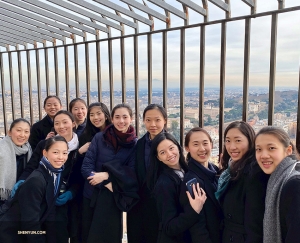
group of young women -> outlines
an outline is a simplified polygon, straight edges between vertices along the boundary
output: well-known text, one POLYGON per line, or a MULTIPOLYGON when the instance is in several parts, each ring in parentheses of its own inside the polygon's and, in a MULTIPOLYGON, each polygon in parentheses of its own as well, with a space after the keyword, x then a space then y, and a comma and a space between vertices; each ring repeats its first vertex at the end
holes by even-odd
POLYGON ((209 134, 205 129, 198 127, 192 129, 185 135, 184 148, 187 154, 185 159, 183 149, 173 136, 166 130, 167 112, 162 106, 155 104, 148 105, 143 112, 143 120, 147 133, 139 140, 131 123, 133 116, 132 109, 126 104, 115 105, 110 114, 108 109, 101 101, 87 106, 84 100, 76 98, 69 105, 69 111, 63 110, 59 96, 49 96, 44 100, 45 117, 30 128, 29 122, 21 118, 15 120, 11 125, 7 136, 0 141, 0 242, 83 242, 120 243, 122 238, 122 212, 127 212, 127 234, 129 243, 169 243, 207 242, 211 243, 228 242, 298 242, 297 223, 300 218, 300 167, 298 154, 285 131, 280 128, 270 126, 263 128, 256 134, 247 122, 237 121, 228 125, 224 134, 224 146, 219 166, 213 165, 210 161, 213 142, 209 134))

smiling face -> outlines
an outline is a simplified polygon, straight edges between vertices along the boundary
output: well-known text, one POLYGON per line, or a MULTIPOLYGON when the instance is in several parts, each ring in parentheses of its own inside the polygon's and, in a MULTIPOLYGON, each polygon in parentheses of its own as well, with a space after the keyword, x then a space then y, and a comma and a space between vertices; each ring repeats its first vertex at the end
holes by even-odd
POLYGON ((68 157, 68 148, 66 142, 58 141, 51 145, 47 152, 44 148, 43 153, 43 154, 54 168, 61 168, 66 161, 68 157))
POLYGON ((58 111, 62 109, 62 107, 58 99, 54 97, 50 98, 48 98, 45 104, 44 109, 47 114, 50 118, 53 118, 58 111))
POLYGON ((198 131, 192 133, 189 139, 189 142, 187 147, 185 147, 185 150, 190 153, 190 155, 193 159, 201 164, 206 167, 208 167, 208 162, 211 155, 212 145, 209 138, 204 132, 198 131))
POLYGON ((225 139, 225 146, 228 153, 231 158, 234 162, 237 161, 242 158, 244 154, 248 151, 249 147, 249 143, 247 137, 237 128, 231 128, 227 133, 225 139))
POLYGON ((103 130, 105 128, 106 124, 106 119, 105 115, 100 107, 95 106, 90 109, 90 114, 89 118, 90 120, 93 125, 101 130, 103 130))
POLYGON ((60 135, 64 137, 68 142, 72 139, 73 135, 73 129, 75 126, 75 122, 72 122, 72 121, 68 115, 64 114, 60 114, 56 116, 54 120, 54 127, 56 132, 60 135))
POLYGON ((83 123, 85 121, 87 113, 87 109, 85 105, 86 104, 84 104, 80 101, 76 101, 73 106, 71 111, 75 119, 75 121, 78 125, 83 123))
POLYGON ((23 145, 27 142, 30 135, 30 127, 28 123, 21 121, 17 123, 16 123, 8 133, 8 134, 11 138, 14 144, 18 146, 22 146, 23 145))
POLYGON ((126 133, 131 123, 132 119, 130 116, 129 112, 127 108, 122 107, 115 110, 112 120, 112 122, 115 128, 119 131, 123 133, 126 133))
POLYGON ((175 169, 180 169, 179 159, 180 155, 179 149, 178 149, 177 145, 172 142, 171 140, 166 139, 159 143, 159 144, 157 147, 157 158, 163 163, 169 167, 175 169))
POLYGON ((287 156, 292 154, 292 147, 290 144, 286 149, 284 146, 278 139, 278 138, 273 135, 269 134, 260 134, 262 135, 258 135, 255 141, 256 157, 258 163, 262 170, 267 174, 272 174, 276 168, 281 162, 287 156))
POLYGON ((157 109, 151 109, 153 110, 148 110, 145 114, 144 123, 147 130, 150 134, 150 138, 152 139, 163 130, 166 123, 166 121, 163 116, 161 112, 157 109))

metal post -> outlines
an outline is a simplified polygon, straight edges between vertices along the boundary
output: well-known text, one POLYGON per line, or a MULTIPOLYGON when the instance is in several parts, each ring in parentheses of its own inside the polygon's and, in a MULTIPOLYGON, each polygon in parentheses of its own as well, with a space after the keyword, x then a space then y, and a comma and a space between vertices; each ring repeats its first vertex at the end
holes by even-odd
POLYGON ((273 125, 274 115, 274 106, 275 88, 276 68, 276 61, 277 41, 277 31, 278 15, 279 14, 276 13, 272 14, 271 36, 270 58, 270 68, 269 87, 269 97, 268 116, 268 125, 273 125))
POLYGON ((244 65, 243 84, 243 108, 242 119, 243 121, 247 121, 248 119, 248 103, 249 83, 249 71, 250 61, 249 63, 250 57, 250 45, 251 25, 251 19, 246 19, 245 22, 245 29, 244 56, 244 65))
POLYGON ((206 28, 205 26, 201 26, 200 29, 200 71, 199 90, 199 127, 204 127, 204 89, 205 61, 205 32, 206 28))
POLYGON ((296 143, 296 147, 299 154, 300 152, 300 97, 299 99, 300 95, 300 66, 299 68, 299 75, 298 92, 298 101, 297 118, 297 128, 296 143))
POLYGON ((6 108, 6 101, 5 84, 4 77, 3 60, 3 56, 1 52, 0 53, 0 71, 1 85, 2 101, 3 114, 4 126, 4 133, 6 134, 8 126, 7 123, 7 118, 6 113, 7 115, 6 108))
MULTIPOLYGON (((79 79, 78 68, 79 70, 78 65, 78 46, 75 42, 74 47, 74 58, 75 78, 76 95, 76 97, 79 97, 80 96, 79 91, 79 79)), ((75 37, 73 40, 75 41, 75 37)))
POLYGON ((148 33, 147 36, 147 50, 148 68, 148 104, 151 104, 152 102, 152 34, 148 33))
POLYGON ((121 66, 121 76, 122 92, 122 102, 125 103, 126 101, 126 84, 125 63, 125 50, 124 41, 124 37, 120 37, 120 50, 121 66))
POLYGON ((135 91, 135 114, 136 119, 135 120, 135 124, 136 134, 139 135, 139 80, 138 63, 138 36, 135 36, 133 40, 134 40, 134 73, 135 91))
POLYGON ((88 106, 91 102, 90 91, 91 90, 90 87, 90 73, 89 56, 89 44, 87 43, 85 43, 85 55, 86 71, 86 87, 87 91, 86 89, 87 97, 87 104, 88 106))
POLYGON ((30 117, 31 120, 30 121, 32 125, 34 122, 33 117, 33 113, 32 96, 32 91, 31 74, 31 70, 30 55, 30 51, 28 50, 26 50, 27 67, 28 86, 29 98, 30 117))
POLYGON ((11 57, 12 53, 10 52, 8 52, 9 69, 10 84, 11 90, 11 99, 12 115, 12 119, 15 120, 15 114, 16 110, 15 110, 14 93, 14 87, 13 74, 12 59, 12 55, 11 57))
MULTIPOLYGON (((49 66, 48 59, 49 61, 48 56, 48 49, 46 48, 44 50, 45 67, 45 75, 46 81, 45 79, 46 83, 46 88, 47 96, 50 95, 50 91, 49 76, 49 66)), ((46 42, 43 43, 44 47, 46 47, 46 43, 46 42)))
POLYGON ((55 81, 56 91, 56 95, 59 96, 59 81, 58 66, 58 61, 57 46, 55 46, 54 49, 54 59, 55 75, 55 81))
POLYGON ((65 77, 66 93, 66 104, 68 105, 70 101, 70 93, 69 76, 69 71, 68 54, 68 46, 64 46, 64 50, 65 66, 65 77))
POLYGON ((102 100, 102 89, 101 72, 101 67, 100 50, 100 41, 96 42, 96 51, 97 67, 97 79, 98 95, 98 101, 101 102, 102 100))
POLYGON ((182 147, 184 143, 184 122, 185 114, 184 110, 185 104, 185 29, 181 29, 180 34, 180 143, 182 147))
POLYGON ((41 86, 40 81, 41 83, 40 76, 40 67, 39 54, 39 50, 35 50, 36 58, 36 69, 37 81, 38 97, 38 105, 39 117, 40 121, 42 119, 42 115, 41 98, 41 86))
POLYGON ((221 27, 221 49, 220 68, 220 102, 219 107, 220 105, 219 116, 219 151, 221 154, 222 150, 224 133, 223 135, 224 127, 224 106, 225 100, 224 102, 225 92, 225 77, 226 57, 226 36, 227 24, 226 22, 222 22, 221 27))
POLYGON ((18 65, 18 69, 19 83, 19 87, 20 101, 21 117, 24 117, 24 109, 23 98, 24 94, 23 90, 22 73, 22 66, 21 57, 21 53, 19 50, 17 53, 18 65))
POLYGON ((162 66, 163 86, 163 108, 164 106, 166 110, 167 108, 167 33, 168 32, 164 31, 162 33, 162 62, 163 68, 162 66))
POLYGON ((112 110, 114 106, 114 94, 113 77, 113 64, 112 47, 112 41, 110 38, 108 41, 108 47, 109 69, 109 78, 110 94, 110 109, 112 110))

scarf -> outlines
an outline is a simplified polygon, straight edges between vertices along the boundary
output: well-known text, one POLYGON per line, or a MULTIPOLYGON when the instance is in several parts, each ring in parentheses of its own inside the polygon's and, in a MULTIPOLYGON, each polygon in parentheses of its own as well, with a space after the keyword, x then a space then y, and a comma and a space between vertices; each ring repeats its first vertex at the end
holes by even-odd
POLYGON ((27 161, 29 160, 32 154, 32 150, 30 145, 27 141, 24 145, 20 146, 22 147, 15 145, 10 136, 7 136, 0 140, 0 200, 6 200, 10 197, 11 191, 13 187, 16 182, 17 178, 16 179, 17 173, 16 156, 20 155, 28 153, 27 154, 27 161))
POLYGON ((103 133, 103 135, 105 142, 111 145, 114 149, 116 153, 122 148, 129 148, 133 147, 136 143, 136 136, 135 132, 134 127, 130 125, 126 133, 123 133, 119 131, 115 128, 113 124, 106 127, 103 133))
POLYGON ((232 162, 232 160, 230 157, 229 161, 229 165, 227 169, 223 171, 219 178, 218 182, 217 191, 215 192, 215 196, 218 201, 219 201, 220 197, 224 194, 229 184, 230 178, 231 180, 230 170, 230 166, 232 162))
POLYGON ((280 216, 279 212, 280 202, 280 197, 282 189, 284 185, 292 176, 299 175, 300 172, 295 170, 296 165, 300 163, 299 161, 294 160, 288 156, 279 164, 275 170, 271 175, 268 182, 267 189, 265 204, 265 209, 263 225, 264 234, 263 239, 263 243, 275 243, 273 242, 279 243, 283 242, 282 239, 281 233, 280 216))
MULTIPOLYGON (((72 139, 68 142, 68 152, 70 152, 77 149, 79 145, 79 142, 77 134, 74 132, 73 133, 72 139)), ((58 133, 57 136, 59 135, 58 133)))
POLYGON ((43 156, 40 162, 40 165, 44 166, 45 170, 46 169, 53 179, 54 187, 54 196, 55 196, 58 190, 60 181, 61 173, 63 171, 64 167, 63 165, 61 168, 54 168, 51 164, 46 157, 43 156))

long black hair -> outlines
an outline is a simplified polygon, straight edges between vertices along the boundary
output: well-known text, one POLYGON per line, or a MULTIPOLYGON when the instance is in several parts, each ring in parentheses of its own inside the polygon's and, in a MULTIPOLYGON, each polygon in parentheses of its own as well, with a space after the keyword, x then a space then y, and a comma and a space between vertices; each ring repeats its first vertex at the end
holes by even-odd
POLYGON ((230 156, 225 146, 225 142, 227 134, 231 129, 236 128, 247 138, 248 142, 248 150, 242 157, 242 158, 232 163, 230 168, 231 180, 237 180, 243 175, 244 169, 246 165, 250 165, 255 162, 256 162, 255 153, 255 133, 252 127, 247 123, 243 121, 237 121, 230 123, 225 130, 224 135, 223 157, 221 162, 222 168, 221 172, 228 168, 229 164, 230 156))
POLYGON ((169 140, 175 144, 178 148, 180 157, 179 158, 179 163, 181 168, 187 173, 188 167, 185 161, 182 148, 178 142, 171 134, 167 133, 160 133, 153 139, 150 152, 150 163, 147 175, 147 185, 151 192, 153 190, 161 172, 164 170, 173 170, 160 161, 158 159, 158 155, 157 148, 160 143, 164 140, 169 140))
POLYGON ((110 113, 107 107, 104 103, 100 102, 96 102, 91 104, 90 104, 88 108, 87 117, 86 127, 85 128, 79 139, 79 145, 80 147, 86 143, 87 142, 91 142, 96 133, 100 132, 101 130, 93 125, 90 119, 90 117, 91 109, 94 107, 99 107, 104 114, 105 116, 105 127, 106 127, 111 124, 111 118, 110 113))

